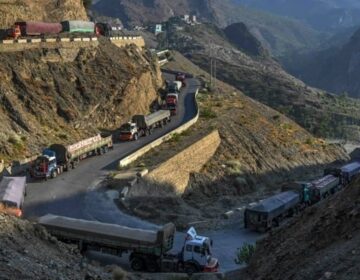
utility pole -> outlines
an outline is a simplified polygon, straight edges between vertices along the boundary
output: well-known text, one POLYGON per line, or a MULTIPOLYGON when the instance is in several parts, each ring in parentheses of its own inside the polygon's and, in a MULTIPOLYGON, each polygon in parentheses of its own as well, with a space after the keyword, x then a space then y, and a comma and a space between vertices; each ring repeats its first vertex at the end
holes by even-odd
POLYGON ((210 57, 210 86, 215 92, 216 88, 216 84, 217 70, 217 61, 215 56, 216 50, 214 44, 213 45, 210 41, 209 43, 210 49, 209 59, 210 57))

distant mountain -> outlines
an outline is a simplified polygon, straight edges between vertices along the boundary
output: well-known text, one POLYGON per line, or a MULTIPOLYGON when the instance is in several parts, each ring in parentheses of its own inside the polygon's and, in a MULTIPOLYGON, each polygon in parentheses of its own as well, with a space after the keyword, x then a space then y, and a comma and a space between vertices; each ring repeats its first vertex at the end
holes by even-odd
POLYGON ((324 30, 328 31, 340 28, 352 26, 360 24, 360 1, 354 0, 275 0, 233 0, 234 3, 257 9, 300 20, 319 30, 324 30))
POLYGON ((278 56, 293 50, 306 49, 314 46, 319 43, 319 33, 311 28, 298 21, 283 17, 276 16, 265 12, 261 12, 238 5, 231 0, 154 0, 150 1, 136 0, 100 0, 93 6, 93 10, 103 15, 118 18, 123 22, 125 26, 140 25, 145 25, 149 23, 162 22, 167 20, 173 16, 187 14, 196 14, 200 20, 214 23, 221 27, 225 27, 234 23, 243 22, 248 26, 250 31, 265 47, 271 51, 273 55, 278 56))
POLYGON ((353 97, 360 98, 360 82, 359 78, 360 74, 360 28, 353 35, 346 43, 339 47, 331 47, 325 50, 305 55, 295 58, 290 71, 299 78, 311 85, 318 87, 337 93, 347 93, 353 97))

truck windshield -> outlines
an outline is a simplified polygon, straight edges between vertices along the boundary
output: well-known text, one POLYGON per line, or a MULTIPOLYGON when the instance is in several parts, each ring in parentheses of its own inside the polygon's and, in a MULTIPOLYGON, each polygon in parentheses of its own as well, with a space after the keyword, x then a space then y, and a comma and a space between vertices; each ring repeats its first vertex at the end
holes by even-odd
POLYGON ((132 125, 130 124, 125 124, 121 126, 120 130, 123 131, 130 131, 132 129, 132 125))

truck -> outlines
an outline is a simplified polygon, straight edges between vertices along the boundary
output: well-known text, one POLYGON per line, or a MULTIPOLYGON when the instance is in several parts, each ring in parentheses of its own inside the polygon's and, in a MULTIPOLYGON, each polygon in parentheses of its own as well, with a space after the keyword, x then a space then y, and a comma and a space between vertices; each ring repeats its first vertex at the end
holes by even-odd
POLYGON ((186 85, 186 75, 184 73, 180 73, 180 72, 176 74, 175 79, 175 80, 180 82, 182 83, 182 87, 185 87, 186 85))
POLYGON ((162 127, 171 121, 171 114, 169 110, 160 110, 148 115, 137 115, 133 116, 131 121, 124 125, 120 127, 120 141, 135 141, 139 139, 139 137, 146 136, 150 135, 154 129, 158 127, 162 127))
POLYGON ((356 162, 353 162, 341 167, 341 171, 342 183, 345 185, 349 184, 355 176, 356 176, 360 174, 360 162, 356 162))
POLYGON ((265 232, 269 230, 273 227, 279 226, 281 221, 285 218, 291 216, 298 211, 298 209, 300 202, 300 196, 297 192, 293 191, 286 191, 267 198, 260 202, 250 206, 246 207, 244 214, 244 227, 260 232, 265 232))
POLYGON ((168 106, 171 105, 177 106, 179 97, 177 93, 168 93, 166 96, 166 103, 168 106))
POLYGON ((336 192, 340 186, 340 178, 332 175, 327 175, 317 180, 311 182, 310 193, 310 199, 312 204, 324 199, 328 196, 336 192))
POLYGON ((26 193, 26 177, 8 177, 4 176, 0 183, 0 213, 4 213, 18 217, 21 217, 23 213, 22 208, 24 200, 26 193))
POLYGON ((91 250, 114 255, 121 257, 123 253, 129 253, 129 260, 131 268, 135 271, 162 272, 186 272, 190 274, 197 272, 217 272, 219 267, 218 260, 211 256, 212 241, 208 237, 198 236, 194 228, 191 228, 187 233, 182 250, 177 254, 173 254, 169 253, 173 248, 176 229, 173 223, 167 224, 157 229, 151 230, 132 228, 120 225, 103 223, 96 221, 91 221, 58 216, 48 214, 39 218, 38 223, 46 228, 47 231, 62 241, 77 244, 82 253, 91 250))
POLYGON ((93 155, 101 155, 105 153, 110 149, 113 148, 112 136, 103 137, 99 134, 96 136, 83 140, 71 145, 53 144, 42 152, 42 155, 38 156, 32 163, 30 169, 30 176, 33 178, 42 178, 46 180, 49 178, 54 178, 65 171, 75 168, 79 161, 93 155))

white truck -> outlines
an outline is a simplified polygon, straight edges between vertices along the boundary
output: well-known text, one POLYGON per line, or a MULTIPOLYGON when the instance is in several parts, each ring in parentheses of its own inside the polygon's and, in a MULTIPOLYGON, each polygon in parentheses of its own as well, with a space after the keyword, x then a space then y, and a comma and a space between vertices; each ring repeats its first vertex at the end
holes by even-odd
POLYGON ((139 137, 144 136, 150 135, 155 128, 162 127, 171 121, 171 114, 169 110, 160 110, 146 116, 144 115, 135 115, 130 122, 124 125, 120 128, 120 141, 129 141, 133 140, 136 141, 139 137))
POLYGON ((120 256, 124 253, 130 253, 129 258, 131 267, 134 271, 165 272, 186 272, 190 274, 198 272, 217 272, 219 267, 218 260, 212 257, 211 252, 212 242, 208 237, 198 236, 194 228, 189 230, 184 241, 184 245, 180 253, 176 254, 168 254, 173 247, 174 239, 176 230, 174 225, 170 223, 156 230, 147 230, 132 228, 114 224, 108 224, 95 221, 91 221, 76 219, 48 214, 40 218, 38 222, 47 229, 48 232, 55 236, 60 240, 77 244, 81 252, 88 250, 92 250, 115 255, 120 256))

